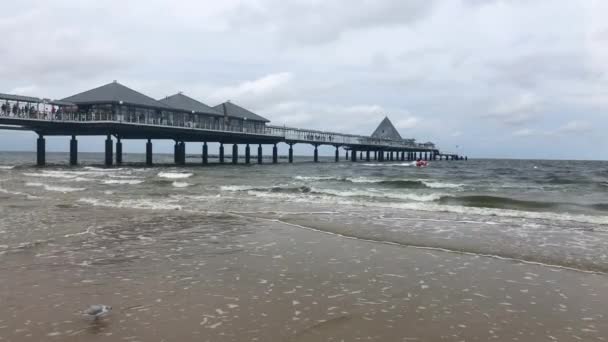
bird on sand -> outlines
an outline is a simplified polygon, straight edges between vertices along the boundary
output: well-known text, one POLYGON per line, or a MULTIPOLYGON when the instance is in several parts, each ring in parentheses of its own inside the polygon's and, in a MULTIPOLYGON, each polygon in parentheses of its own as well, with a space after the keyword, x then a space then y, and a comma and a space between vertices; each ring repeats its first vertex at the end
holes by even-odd
POLYGON ((112 308, 113 307, 101 304, 94 304, 96 305, 92 305, 88 308, 82 312, 83 316, 96 320, 105 316, 108 315, 112 308))

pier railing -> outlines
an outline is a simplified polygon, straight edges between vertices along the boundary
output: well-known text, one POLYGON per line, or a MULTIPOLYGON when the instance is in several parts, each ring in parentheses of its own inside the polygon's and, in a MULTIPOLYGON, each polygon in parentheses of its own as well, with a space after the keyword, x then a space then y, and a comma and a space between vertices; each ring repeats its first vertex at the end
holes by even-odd
POLYGON ((355 148, 359 146, 370 147, 377 147, 381 149, 391 149, 433 151, 437 149, 433 146, 402 141, 375 138, 368 136, 323 131, 280 126, 266 126, 257 128, 228 125, 224 125, 223 121, 195 121, 143 116, 127 116, 110 113, 53 112, 36 111, 24 112, 0 111, 0 117, 5 117, 13 119, 21 119, 25 122, 30 121, 44 121, 78 123, 82 122, 93 123, 112 122, 148 126, 185 128, 195 130, 200 130, 247 134, 263 135, 282 138, 286 143, 309 143, 315 145, 324 145, 347 146, 355 148))

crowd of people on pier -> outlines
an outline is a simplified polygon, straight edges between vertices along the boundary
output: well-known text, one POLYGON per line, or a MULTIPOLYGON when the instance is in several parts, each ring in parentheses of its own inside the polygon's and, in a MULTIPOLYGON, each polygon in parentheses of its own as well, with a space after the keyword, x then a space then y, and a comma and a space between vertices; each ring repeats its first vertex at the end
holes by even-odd
POLYGON ((43 106, 42 110, 40 106, 28 103, 13 102, 6 101, 0 105, 0 114, 3 116, 8 116, 20 118, 33 118, 48 119, 50 114, 52 116, 55 115, 62 114, 62 108, 54 106, 43 106))

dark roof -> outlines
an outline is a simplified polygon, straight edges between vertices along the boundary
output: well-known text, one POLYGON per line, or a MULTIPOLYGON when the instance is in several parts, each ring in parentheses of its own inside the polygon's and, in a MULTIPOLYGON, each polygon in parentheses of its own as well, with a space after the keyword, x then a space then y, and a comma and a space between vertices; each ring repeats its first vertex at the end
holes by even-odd
POLYGON ((233 103, 229 101, 212 107, 223 114, 224 112, 224 108, 226 109, 228 116, 233 117, 241 118, 245 118, 248 120, 267 122, 271 122, 269 120, 256 114, 233 103))
POLYGON ((185 95, 181 93, 176 94, 159 100, 159 102, 174 108, 192 112, 207 114, 216 115, 222 116, 223 114, 215 109, 207 105, 185 95))
POLYGON ((60 100, 56 100, 44 99, 45 102, 52 105, 65 106, 74 106, 77 104, 73 104, 75 103, 60 100))
POLYGON ((77 104, 111 103, 117 103, 121 101, 126 104, 148 107, 166 109, 171 107, 159 102, 154 99, 129 88, 115 81, 114 82, 62 99, 62 101, 71 102, 77 104))
POLYGON ((38 98, 34 97, 18 95, 0 93, 0 100, 16 101, 23 102, 38 103, 42 102, 42 100, 38 98))
POLYGON ((377 138, 395 140, 402 140, 402 138, 390 120, 386 116, 374 132, 373 131, 372 137, 377 138))

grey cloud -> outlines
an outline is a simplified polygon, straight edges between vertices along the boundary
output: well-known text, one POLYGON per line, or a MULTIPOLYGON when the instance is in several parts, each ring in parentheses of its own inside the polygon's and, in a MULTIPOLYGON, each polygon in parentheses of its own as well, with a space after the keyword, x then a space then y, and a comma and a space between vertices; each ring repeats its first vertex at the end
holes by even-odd
POLYGON ((506 83, 515 85, 524 88, 534 88, 546 82, 557 81, 589 81, 599 77, 587 63, 585 56, 575 53, 555 53, 537 52, 499 62, 491 62, 488 66, 494 73, 488 79, 490 83, 506 83))
POLYGON ((59 98, 115 80, 156 98, 180 91, 211 105, 230 99, 271 119, 273 123, 368 134, 386 114, 401 128, 402 134, 449 145, 470 144, 472 152, 486 153, 511 138, 526 136, 529 142, 551 141, 566 156, 568 145, 560 145, 557 133, 574 134, 588 128, 581 124, 555 124, 583 120, 593 127, 606 125, 608 74, 606 67, 606 12, 569 1, 479 0, 371 0, 349 1, 294 0, 221 1, 201 0, 161 1, 23 0, 4 3, 0 15, 0 91, 59 98))
POLYGON ((600 41, 608 41, 608 28, 604 28, 606 29, 596 31, 593 35, 592 35, 595 40, 600 41))
POLYGON ((504 99, 493 107, 488 109, 486 113, 482 114, 482 117, 496 121, 504 125, 515 126, 523 125, 539 119, 538 116, 543 112, 544 106, 543 102, 539 96, 533 93, 523 93, 514 97, 504 99))
POLYGON ((417 0, 403 1, 381 0, 363 0, 351 1, 347 0, 325 1, 291 1, 273 0, 243 5, 233 12, 233 26, 264 27, 277 34, 284 43, 296 42, 302 44, 320 44, 334 41, 347 32, 364 30, 370 28, 409 25, 423 19, 429 15, 437 2, 436 0, 417 0))

